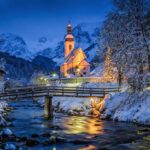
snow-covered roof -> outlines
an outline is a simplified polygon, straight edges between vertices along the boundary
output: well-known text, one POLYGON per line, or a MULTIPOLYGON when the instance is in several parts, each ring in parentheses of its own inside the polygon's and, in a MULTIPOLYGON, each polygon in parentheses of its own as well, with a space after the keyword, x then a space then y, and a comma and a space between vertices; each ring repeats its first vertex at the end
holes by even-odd
POLYGON ((82 51, 84 53, 82 49, 80 48, 76 49, 72 50, 72 51, 67 57, 65 61, 66 62, 68 62, 71 57, 75 56, 76 53, 78 53, 78 51, 82 51))

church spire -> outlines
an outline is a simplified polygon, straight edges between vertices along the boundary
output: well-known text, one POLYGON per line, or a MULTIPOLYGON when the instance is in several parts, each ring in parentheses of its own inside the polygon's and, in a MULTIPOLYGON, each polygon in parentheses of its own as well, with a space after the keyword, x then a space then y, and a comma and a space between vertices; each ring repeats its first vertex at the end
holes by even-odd
POLYGON ((65 38, 66 41, 74 41, 74 38, 72 34, 72 26, 70 21, 69 20, 67 27, 67 34, 65 38))
POLYGON ((65 38, 65 44, 64 42, 65 48, 65 57, 66 59, 68 55, 73 51, 75 42, 74 43, 74 38, 72 34, 72 26, 69 20, 67 27, 67 34, 65 38))
POLYGON ((68 22, 67 30, 67 34, 72 34, 72 26, 70 20, 68 22))

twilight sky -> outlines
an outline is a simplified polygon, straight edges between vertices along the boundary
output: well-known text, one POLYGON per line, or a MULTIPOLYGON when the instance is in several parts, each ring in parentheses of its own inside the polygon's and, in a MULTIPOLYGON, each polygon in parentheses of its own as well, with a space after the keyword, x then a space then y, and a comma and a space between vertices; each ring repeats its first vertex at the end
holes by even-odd
POLYGON ((0 0, 0 33, 14 33, 19 35, 23 37, 27 40, 34 40, 39 38, 40 37, 45 36, 51 39, 56 38, 63 36, 66 32, 66 26, 68 22, 69 18, 74 26, 80 23, 85 23, 90 22, 88 23, 100 22, 103 20, 108 11, 112 9, 111 0, 0 0))

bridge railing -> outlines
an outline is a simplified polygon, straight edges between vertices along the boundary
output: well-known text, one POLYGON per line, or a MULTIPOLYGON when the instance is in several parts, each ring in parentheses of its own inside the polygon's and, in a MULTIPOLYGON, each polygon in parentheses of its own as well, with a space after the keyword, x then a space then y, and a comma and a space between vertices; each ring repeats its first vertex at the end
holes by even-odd
POLYGON ((34 86, 36 85, 32 86, 31 85, 29 86, 22 86, 11 89, 7 89, 6 88, 5 93, 16 92, 23 92, 34 91, 34 92, 38 91, 51 90, 55 91, 59 90, 66 91, 84 91, 82 92, 87 91, 100 91, 98 92, 103 91, 110 92, 119 91, 119 87, 115 87, 114 89, 114 87, 100 88, 93 88, 77 87, 70 87, 60 86, 62 87, 58 86, 46 86, 42 85, 34 86))

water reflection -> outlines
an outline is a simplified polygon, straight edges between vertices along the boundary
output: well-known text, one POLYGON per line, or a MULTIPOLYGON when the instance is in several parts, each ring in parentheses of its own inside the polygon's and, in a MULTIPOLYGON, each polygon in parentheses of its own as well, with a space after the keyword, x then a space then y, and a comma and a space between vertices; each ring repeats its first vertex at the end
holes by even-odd
POLYGON ((82 148, 77 149, 79 150, 95 150, 97 148, 93 145, 89 145, 82 148))
POLYGON ((71 116, 68 118, 64 119, 64 122, 63 122, 65 129, 65 133, 70 134, 78 134, 85 133, 93 135, 94 133, 94 135, 98 134, 102 134, 103 133, 104 125, 102 122, 98 122, 98 119, 94 118, 81 117, 71 116))
POLYGON ((10 118, 15 118, 13 122, 12 120, 13 126, 9 127, 13 132, 17 136, 21 136, 30 137, 35 133, 39 135, 39 138, 35 139, 41 142, 41 144, 35 147, 35 149, 42 150, 87 150, 102 149, 102 147, 108 147, 108 149, 119 150, 129 149, 136 150, 140 149, 141 150, 150 150, 150 135, 146 133, 143 133, 139 135, 137 131, 143 129, 143 127, 136 127, 135 125, 123 123, 118 123, 112 122, 102 121, 96 118, 83 117, 75 116, 70 116, 58 113, 57 112, 52 120, 45 120, 43 117, 43 109, 34 103, 29 102, 29 100, 19 101, 17 103, 13 102, 11 104, 15 109, 9 115, 10 118), (64 142, 60 143, 50 144, 44 148, 42 144, 50 138, 42 137, 43 133, 50 133, 51 136, 56 136, 56 137, 64 139, 64 142), (137 137, 139 138, 137 141, 137 137))

